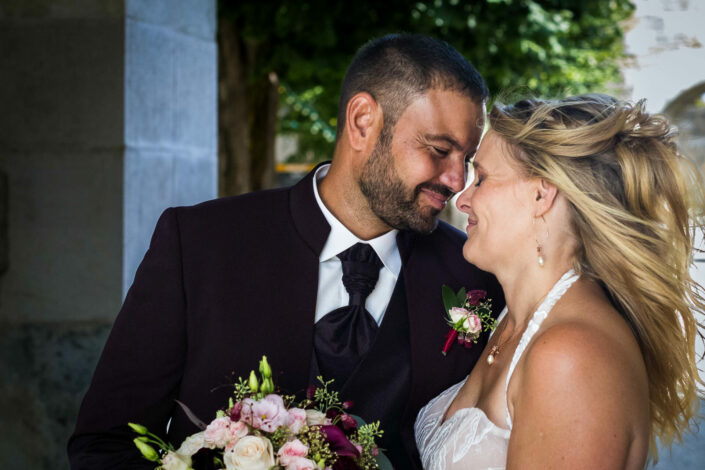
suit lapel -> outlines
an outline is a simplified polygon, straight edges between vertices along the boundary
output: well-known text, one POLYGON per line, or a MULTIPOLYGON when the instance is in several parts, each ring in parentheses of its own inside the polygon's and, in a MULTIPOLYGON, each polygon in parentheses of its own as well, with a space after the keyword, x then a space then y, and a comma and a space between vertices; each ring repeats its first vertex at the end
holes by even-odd
POLYGON ((310 361, 313 353, 313 327, 315 315, 319 269, 319 256, 330 232, 330 227, 317 205, 313 189, 313 178, 318 166, 289 190, 289 211, 294 229, 305 246, 300 249, 292 250, 290 259, 285 263, 289 268, 286 274, 277 275, 277 278, 293 284, 294 288, 289 290, 284 305, 274 307, 285 312, 278 323, 270 327, 281 332, 272 336, 277 338, 278 344, 270 348, 270 362, 281 374, 278 382, 284 392, 296 393, 305 389, 309 384, 310 361))
MULTIPOLYGON (((476 361, 482 349, 482 344, 475 345, 471 350, 456 346, 451 349, 446 357, 441 352, 448 329, 445 320, 441 294, 441 286, 448 283, 454 290, 462 286, 453 285, 453 279, 461 278, 455 273, 449 271, 451 267, 439 262, 439 256, 433 244, 426 243, 427 239, 409 234, 403 234, 408 240, 400 241, 400 250, 409 250, 401 256, 404 260, 403 269, 407 295, 412 373, 412 382, 410 398, 407 407, 407 411, 417 410, 442 390, 469 373, 471 367, 476 361)), ((406 417, 415 420, 415 415, 406 417)), ((472 278, 465 281, 472 284, 472 278)), ((473 285, 469 284, 465 286, 470 289, 473 285)))

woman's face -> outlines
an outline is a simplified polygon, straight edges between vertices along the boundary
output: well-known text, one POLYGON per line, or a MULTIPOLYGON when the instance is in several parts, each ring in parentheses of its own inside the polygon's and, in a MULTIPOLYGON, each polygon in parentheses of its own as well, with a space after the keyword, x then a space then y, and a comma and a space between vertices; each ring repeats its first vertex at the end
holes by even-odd
POLYGON ((521 266, 522 256, 531 255, 535 260, 535 242, 532 224, 534 216, 531 201, 535 194, 535 183, 521 175, 506 143, 494 132, 490 130, 483 139, 474 160, 474 180, 459 197, 456 203, 458 209, 468 215, 468 224, 466 228, 468 239, 463 248, 463 254, 466 260, 484 270, 496 273, 506 265, 515 269, 521 266))

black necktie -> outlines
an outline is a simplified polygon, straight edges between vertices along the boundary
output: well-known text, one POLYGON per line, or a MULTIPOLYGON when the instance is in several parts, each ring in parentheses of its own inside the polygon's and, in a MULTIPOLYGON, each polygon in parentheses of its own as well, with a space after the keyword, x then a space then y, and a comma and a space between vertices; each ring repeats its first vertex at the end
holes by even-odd
POLYGON ((340 390, 357 365, 370 348, 378 330, 377 324, 365 307, 365 301, 376 285, 380 269, 383 265, 373 248, 368 244, 358 243, 338 255, 342 263, 343 283, 349 295, 349 304, 327 314, 314 325, 314 346, 320 373, 325 380, 335 379, 334 388, 340 390))

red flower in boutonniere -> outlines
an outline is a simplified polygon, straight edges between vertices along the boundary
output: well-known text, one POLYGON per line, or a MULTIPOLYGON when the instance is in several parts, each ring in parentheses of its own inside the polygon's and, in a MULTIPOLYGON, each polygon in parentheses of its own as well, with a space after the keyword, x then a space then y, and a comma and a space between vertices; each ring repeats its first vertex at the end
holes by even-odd
POLYGON ((472 290, 468 292, 463 286, 456 294, 448 285, 442 285, 442 296, 447 318, 447 322, 450 327, 441 354, 446 355, 453 343, 457 342, 469 349, 476 342, 483 331, 492 331, 496 326, 496 321, 491 315, 491 299, 487 298, 487 292, 483 290, 472 290))

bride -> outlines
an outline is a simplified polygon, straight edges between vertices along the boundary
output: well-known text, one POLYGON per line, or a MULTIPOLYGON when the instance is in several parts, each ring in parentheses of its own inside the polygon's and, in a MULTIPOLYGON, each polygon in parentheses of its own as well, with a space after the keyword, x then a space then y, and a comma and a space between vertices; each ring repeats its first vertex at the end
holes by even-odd
POLYGON ((468 261, 495 274, 504 289, 507 305, 481 359, 466 380, 446 390, 422 409, 415 424, 416 438, 425 470, 478 469, 643 469, 649 452, 656 458, 655 438, 668 445, 688 428, 698 406, 694 344, 698 326, 692 310, 705 308, 701 288, 689 277, 695 227, 702 227, 703 189, 698 174, 678 152, 672 131, 663 117, 646 114, 642 102, 634 106, 604 95, 587 95, 556 101, 525 100, 508 107, 494 107, 490 115, 490 128, 475 158, 475 181, 458 199, 457 207, 468 215, 467 240, 462 253, 468 261))

